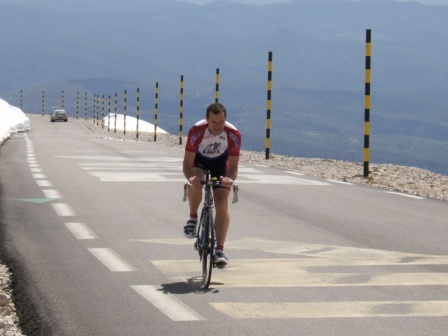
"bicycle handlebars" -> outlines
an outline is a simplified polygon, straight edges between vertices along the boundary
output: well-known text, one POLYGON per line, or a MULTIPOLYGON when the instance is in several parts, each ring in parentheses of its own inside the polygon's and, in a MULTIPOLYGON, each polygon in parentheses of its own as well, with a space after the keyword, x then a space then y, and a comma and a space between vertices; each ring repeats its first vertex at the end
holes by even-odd
MULTIPOLYGON (((233 189, 233 193, 232 204, 234 204, 238 202, 238 191, 239 189, 238 184, 234 183, 232 185, 233 189)), ((201 181, 201 185, 209 185, 210 187, 217 186, 221 186, 221 183, 218 181, 209 180, 207 181, 201 181)), ((187 181, 184 185, 184 195, 182 201, 185 202, 187 198, 187 193, 188 189, 192 184, 188 182, 187 181)))

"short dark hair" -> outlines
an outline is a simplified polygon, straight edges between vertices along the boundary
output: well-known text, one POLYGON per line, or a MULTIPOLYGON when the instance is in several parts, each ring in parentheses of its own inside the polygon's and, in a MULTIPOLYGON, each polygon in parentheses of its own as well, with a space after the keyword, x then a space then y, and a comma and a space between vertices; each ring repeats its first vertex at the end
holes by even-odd
POLYGON ((207 107, 206 114, 206 118, 209 118, 210 112, 214 113, 215 114, 224 113, 225 117, 226 118, 227 118, 227 114, 226 109, 224 105, 220 103, 212 103, 207 107))

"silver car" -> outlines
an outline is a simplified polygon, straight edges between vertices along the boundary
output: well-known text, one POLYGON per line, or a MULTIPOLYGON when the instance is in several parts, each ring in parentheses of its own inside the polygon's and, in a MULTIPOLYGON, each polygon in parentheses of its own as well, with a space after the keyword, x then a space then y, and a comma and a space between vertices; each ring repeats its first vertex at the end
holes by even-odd
POLYGON ((65 110, 63 109, 55 109, 51 115, 51 122, 60 121, 68 122, 68 116, 65 110))

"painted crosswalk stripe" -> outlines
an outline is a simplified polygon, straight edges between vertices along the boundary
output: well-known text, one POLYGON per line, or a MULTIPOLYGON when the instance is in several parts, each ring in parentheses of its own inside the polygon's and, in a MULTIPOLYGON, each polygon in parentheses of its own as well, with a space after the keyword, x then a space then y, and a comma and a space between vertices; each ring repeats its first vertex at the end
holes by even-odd
POLYGON ((39 173, 35 173, 31 175, 33 175, 33 178, 38 179, 45 179, 47 178, 45 174, 39 173))
POLYGON ((65 223, 65 224, 68 229, 77 239, 82 240, 87 240, 98 239, 98 236, 86 225, 82 223, 65 223))
POLYGON ((238 319, 264 318, 268 319, 291 318, 342 318, 385 317, 448 317, 448 301, 356 301, 354 302, 302 302, 268 303, 248 303, 216 302, 211 304, 216 310, 229 316, 238 319))
POLYGON ((113 250, 109 248, 89 248, 88 250, 101 262, 112 272, 127 272, 136 271, 136 269, 113 250))
POLYGON ((58 215, 63 217, 76 216, 76 214, 74 211, 68 204, 64 203, 52 203, 52 205, 54 209, 57 214, 58 215))
POLYGON ((172 295, 163 291, 163 289, 150 285, 136 285, 130 287, 142 296, 173 321, 199 321, 206 319, 200 315, 182 302, 172 295))

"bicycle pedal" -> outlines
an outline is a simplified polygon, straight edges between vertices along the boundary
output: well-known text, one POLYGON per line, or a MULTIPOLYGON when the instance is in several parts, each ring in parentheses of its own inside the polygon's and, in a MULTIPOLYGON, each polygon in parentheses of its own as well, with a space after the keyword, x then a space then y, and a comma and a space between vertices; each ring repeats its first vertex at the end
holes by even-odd
POLYGON ((220 269, 224 269, 226 266, 226 264, 224 263, 218 263, 217 262, 216 267, 220 269))

